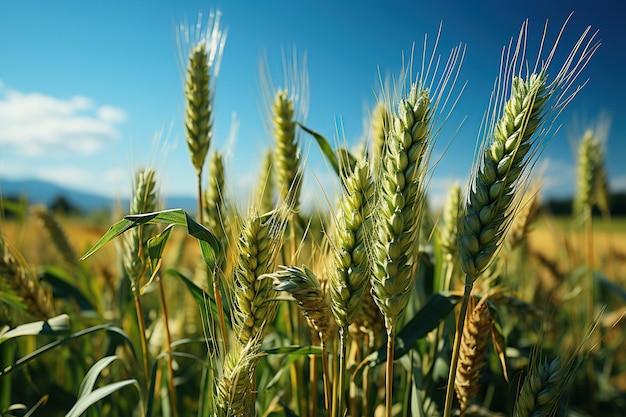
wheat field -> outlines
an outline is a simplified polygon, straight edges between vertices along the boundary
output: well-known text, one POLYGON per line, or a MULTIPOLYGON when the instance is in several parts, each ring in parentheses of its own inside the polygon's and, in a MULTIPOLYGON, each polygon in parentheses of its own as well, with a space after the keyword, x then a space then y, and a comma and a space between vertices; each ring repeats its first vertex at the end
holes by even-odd
POLYGON ((445 205, 435 210, 429 203, 429 188, 436 163, 432 150, 461 90, 456 82, 466 49, 461 44, 444 54, 426 47, 420 64, 404 66, 395 85, 385 86, 371 115, 367 142, 356 151, 334 144, 303 123, 307 94, 306 70, 296 59, 292 79, 277 87, 265 73, 265 111, 274 144, 258 162, 258 184, 243 208, 222 154, 211 147, 214 97, 225 36, 216 13, 200 31, 178 33, 181 52, 185 57, 185 135, 197 185, 197 211, 160 206, 159 172, 148 166, 136 171, 130 207, 112 211, 110 221, 53 213, 43 207, 13 207, 15 218, 0 221, 0 416, 334 416, 623 416, 626 412, 626 363, 623 322, 626 311, 626 230, 621 219, 611 219, 603 151, 592 128, 581 138, 573 217, 555 218, 543 206, 534 168, 563 108, 576 98, 584 69, 598 47, 590 28, 570 47, 543 39, 538 57, 526 57, 527 21, 503 54, 498 82, 486 114, 468 183, 449 188, 445 205), (315 140, 340 184, 337 196, 327 191, 327 208, 313 211, 303 204, 303 179, 310 174, 301 150, 304 140, 315 140), (556 46, 567 49, 563 62, 557 62, 556 46))

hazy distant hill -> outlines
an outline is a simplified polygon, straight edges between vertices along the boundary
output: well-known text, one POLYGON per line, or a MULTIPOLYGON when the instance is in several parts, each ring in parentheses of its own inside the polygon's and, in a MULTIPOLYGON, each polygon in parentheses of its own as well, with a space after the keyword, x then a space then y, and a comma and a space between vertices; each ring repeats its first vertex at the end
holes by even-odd
MULTIPOLYGON (((109 209, 113 207, 117 204, 117 199, 106 197, 92 193, 83 192, 60 186, 56 184, 40 180, 16 180, 0 179, 0 192, 3 197, 10 197, 25 196, 28 200, 29 204, 41 204, 48 205, 58 197, 63 196, 71 204, 85 212, 89 212, 101 209, 109 209)), ((166 204, 166 208, 182 208, 191 212, 195 211, 197 205, 195 198, 183 196, 173 196, 167 198, 166 204)), ((121 200, 123 207, 128 207, 129 203, 128 197, 121 200)))

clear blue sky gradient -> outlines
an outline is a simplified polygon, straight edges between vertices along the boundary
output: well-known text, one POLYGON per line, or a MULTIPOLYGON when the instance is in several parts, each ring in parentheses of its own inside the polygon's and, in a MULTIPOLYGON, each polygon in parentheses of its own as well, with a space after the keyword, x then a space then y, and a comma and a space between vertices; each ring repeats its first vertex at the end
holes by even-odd
MULTIPOLYGON (((437 159, 464 117, 464 123, 435 170, 431 191, 438 199, 452 181, 467 182, 479 126, 499 69, 501 50, 517 34, 524 19, 529 19, 530 47, 535 48, 547 18, 551 42, 570 12, 574 11, 561 44, 561 58, 588 24, 602 44, 582 75, 590 80, 558 120, 564 126, 543 153, 545 193, 555 198, 570 195, 574 188, 574 152, 570 142, 590 123, 595 123, 603 112, 611 118, 607 147, 607 163, 612 190, 626 190, 626 99, 626 27, 622 9, 617 9, 619 2, 609 0, 557 2, 531 0, 506 7, 499 1, 451 1, 429 2, 405 1, 291 1, 105 1, 44 1, 0 2, 0 110, 11 103, 10 97, 30 95, 56 99, 55 103, 70 103, 74 96, 89 99, 73 101, 79 126, 83 115, 107 131, 100 136, 98 153, 75 152, 72 145, 59 145, 59 137, 46 139, 45 126, 39 130, 39 154, 25 152, 30 133, 24 135, 24 146, 3 142, 0 125, 0 186, 2 178, 42 177, 73 187, 108 195, 127 194, 134 167, 150 163, 158 168, 165 193, 193 196, 195 180, 184 139, 182 77, 174 28, 182 22, 196 23, 198 12, 222 11, 222 23, 228 32, 215 99, 215 137, 211 148, 227 151, 229 184, 247 192, 258 179, 259 156, 272 141, 264 127, 259 72, 260 58, 267 53, 274 80, 281 80, 282 49, 307 53, 310 93, 308 125, 332 140, 355 145, 363 135, 364 117, 374 103, 379 84, 378 74, 399 73, 403 52, 408 55, 414 42, 419 61, 425 34, 432 43, 442 23, 443 27, 438 51, 446 57, 452 47, 462 43, 468 45, 458 82, 468 84, 438 142, 437 159), (227 142, 233 113, 239 124, 234 147, 227 142), (159 151, 153 137, 160 131, 167 150, 159 151), (340 122, 344 135, 336 134, 340 122)), ((332 184, 331 176, 310 136, 301 136, 311 170, 317 174, 322 185, 332 184)), ((22 115, 29 124, 35 131, 37 120, 22 115)), ((77 146, 89 144, 76 137, 77 146)), ((316 181, 309 180, 310 187, 319 187, 316 181)))

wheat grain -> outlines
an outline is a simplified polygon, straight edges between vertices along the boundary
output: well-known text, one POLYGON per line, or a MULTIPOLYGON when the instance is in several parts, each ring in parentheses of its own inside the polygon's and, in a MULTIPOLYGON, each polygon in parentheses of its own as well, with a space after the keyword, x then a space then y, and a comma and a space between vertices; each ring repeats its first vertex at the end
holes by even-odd
POLYGON ((278 212, 272 212, 261 216, 251 213, 242 229, 238 243, 238 257, 234 275, 234 294, 236 299, 234 316, 237 337, 240 343, 244 345, 254 338, 262 340, 267 325, 273 321, 276 310, 276 294, 272 287, 272 282, 262 276, 274 269, 274 262, 282 241, 286 222, 278 212))
POLYGON ((463 416, 468 408, 470 400, 476 396, 480 390, 480 381, 483 371, 487 364, 485 357, 491 336, 491 327, 493 319, 490 312, 486 297, 484 297, 478 302, 473 298, 470 306, 471 312, 467 318, 460 350, 459 363, 456 374, 455 383, 455 389, 460 405, 460 415, 463 416))
POLYGON ((272 273, 266 275, 266 277, 273 279, 273 286, 276 291, 284 291, 290 293, 297 302, 299 307, 305 316, 309 327, 319 333, 323 341, 329 339, 336 327, 336 325, 333 320, 329 304, 317 278, 313 272, 306 267, 284 266, 280 266, 278 270, 272 273))
POLYGON ((552 81, 548 82, 548 70, 558 44, 558 39, 545 61, 540 55, 534 68, 524 65, 524 50, 526 43, 527 21, 521 29, 515 48, 509 47, 508 53, 511 57, 501 73, 501 91, 496 91, 493 109, 486 115, 485 120, 492 120, 493 124, 489 126, 480 149, 478 158, 475 162, 459 228, 459 247, 463 271, 474 281, 487 268, 500 248, 516 211, 520 206, 521 198, 529 180, 529 172, 541 148, 549 137, 554 120, 579 90, 569 91, 575 80, 597 48, 598 44, 592 45, 593 36, 587 42, 588 28, 583 34, 552 81), (517 65, 527 70, 525 76, 517 72, 517 65), (509 96, 500 111, 499 104, 505 95, 509 96))
POLYGON ((589 129, 585 133, 580 143, 578 152, 577 181, 576 195, 574 201, 574 211, 578 216, 582 218, 590 216, 592 207, 596 206, 604 213, 608 213, 609 209, 608 202, 608 185, 606 172, 604 164, 604 152, 601 138, 593 130, 589 129))
POLYGON ((229 352, 224 362, 222 376, 217 383, 217 397, 215 402, 216 416, 223 417, 242 417, 250 415, 250 410, 254 397, 254 393, 256 369, 260 353, 260 346, 259 341, 253 338, 244 345, 236 344, 234 348, 229 352))
POLYGON ((368 288, 371 269, 368 257, 368 244, 366 236, 370 231, 371 220, 370 215, 374 186, 370 176, 368 163, 360 163, 355 168, 354 172, 344 181, 345 191, 341 203, 341 210, 337 216, 334 231, 333 248, 334 256, 329 268, 329 283, 331 307, 335 320, 340 329, 346 329, 354 320, 361 307, 365 292, 368 288))
POLYGON ((35 271, 31 268, 18 250, 10 245, 2 231, 0 230, 0 284, 8 283, 8 289, 20 297, 28 312, 36 318, 45 319, 52 317, 54 314, 54 308, 52 294, 44 289, 40 284, 35 271))
POLYGON ((225 229, 226 225, 225 212, 226 208, 225 199, 225 175, 222 152, 216 151, 212 153, 209 163, 208 172, 209 173, 208 184, 204 194, 205 200, 205 209, 206 217, 204 220, 209 229, 222 241, 225 239, 227 233, 225 229))
POLYGON ((68 238, 63 228, 51 213, 44 207, 35 207, 32 212, 39 218, 55 247, 59 253, 68 264, 75 265, 77 262, 78 258, 75 251, 68 238))
MULTIPOLYGON (((124 248, 123 253, 123 265, 133 287, 141 287, 146 270, 146 266, 147 254, 144 249, 147 239, 152 233, 154 226, 144 225, 131 229, 123 235, 124 248)), ((151 169, 139 169, 135 175, 134 184, 133 197, 131 201, 130 210, 130 215, 152 212, 156 211, 157 205, 157 200, 155 171, 151 169)))
POLYGON ((260 171, 259 182, 257 185, 257 194, 256 199, 260 213, 266 213, 270 211, 275 207, 274 192, 275 191, 274 178, 273 153, 271 149, 268 149, 264 155, 260 171))
POLYGON ((429 91, 414 83, 408 97, 400 102, 397 115, 393 118, 393 123, 387 143, 381 177, 379 225, 375 251, 376 261, 372 282, 372 294, 385 319, 387 329, 393 328, 406 305, 415 274, 419 225, 423 209, 424 177, 426 170, 424 158, 428 149, 427 135, 429 130, 430 114, 429 110, 430 100, 429 91))

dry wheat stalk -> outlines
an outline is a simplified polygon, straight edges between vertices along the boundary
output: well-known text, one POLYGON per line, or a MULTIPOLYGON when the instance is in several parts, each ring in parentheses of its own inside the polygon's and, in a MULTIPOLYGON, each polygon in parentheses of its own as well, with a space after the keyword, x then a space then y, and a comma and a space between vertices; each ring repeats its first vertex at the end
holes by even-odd
POLYGON ((37 318, 44 319, 51 318, 54 314, 54 310, 52 294, 42 288, 35 272, 28 264, 19 251, 11 246, 2 232, 0 230, 0 278, 2 283, 7 283, 10 290, 20 297, 28 312, 37 318))
POLYGON ((456 374, 455 383, 455 389, 460 405, 460 415, 463 416, 469 405, 469 401, 477 395, 480 389, 479 381, 487 364, 486 355, 491 336, 491 327, 493 320, 486 297, 483 297, 478 303, 474 297, 470 303, 471 313, 467 318, 460 350, 459 363, 456 374))
POLYGON ((33 208, 33 212, 37 218, 39 218, 42 223, 55 247, 59 253, 68 264, 76 264, 78 259, 77 255, 66 234, 63 228, 55 218, 44 206, 33 208))
POLYGON ((238 243, 238 256, 234 274, 234 317, 236 333, 239 342, 244 345, 254 338, 262 341, 267 325, 273 321, 276 310, 276 294, 272 286, 272 282, 263 275, 273 270, 275 260, 282 242, 286 222, 277 211, 260 216, 251 212, 241 231, 238 243))

